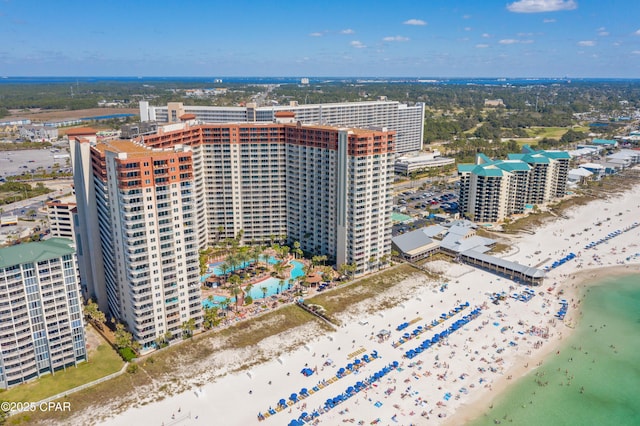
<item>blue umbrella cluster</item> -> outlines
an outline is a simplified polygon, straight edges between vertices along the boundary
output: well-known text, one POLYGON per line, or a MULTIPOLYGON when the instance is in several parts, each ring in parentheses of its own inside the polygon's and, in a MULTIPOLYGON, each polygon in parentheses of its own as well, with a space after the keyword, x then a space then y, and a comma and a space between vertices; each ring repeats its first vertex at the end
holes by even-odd
POLYGON ((442 332, 434 334, 432 338, 424 340, 418 347, 409 350, 405 352, 405 358, 411 359, 428 349, 433 345, 434 345, 446 338, 454 332, 464 326, 472 320, 478 317, 481 312, 481 308, 475 308, 469 314, 454 322, 452 325, 442 332))
POLYGON ((549 270, 554 269, 575 258, 576 256, 575 254, 571 252, 566 256, 556 261, 550 266, 545 267, 545 270, 549 270))
MULTIPOLYGON (((403 334, 396 344, 394 342, 393 346, 396 347, 417 336, 429 330, 433 327, 450 318, 463 310, 470 305, 468 301, 455 307, 447 313, 442 313, 438 319, 434 320, 429 324, 425 326, 418 326, 410 333, 407 332, 403 334)), ((404 322, 396 329, 405 328, 410 324, 404 322)))
POLYGON ((530 301, 535 295, 535 291, 531 289, 527 288, 525 288, 525 290, 521 293, 513 293, 512 297, 517 300, 521 301, 526 302, 530 301))
POLYGON ((313 374, 313 370, 309 368, 304 368, 301 370, 301 374, 302 374, 306 377, 308 377, 312 375, 313 374))
POLYGON ((636 222, 626 227, 621 230, 617 230, 610 233, 606 236, 597 241, 591 242, 585 246, 585 249, 590 249, 602 244, 615 237, 622 234, 623 232, 627 232, 640 226, 640 223, 636 222))
MULTIPOLYGON (((332 398, 328 398, 325 402, 324 407, 325 412, 333 408, 352 397, 361 391, 366 389, 374 383, 379 381, 390 372, 398 368, 399 364, 398 361, 394 361, 381 369, 364 380, 356 382, 353 386, 347 387, 344 392, 332 398)), ((320 413, 316 410, 310 413, 304 412, 296 419, 292 419, 289 424, 289 426, 296 426, 303 425, 310 421, 314 418, 320 416, 320 413)))
POLYGON ((563 320, 566 314, 568 307, 568 302, 564 299, 562 299, 560 303, 561 303, 561 307, 560 309, 555 316, 561 320, 563 320))
MULTIPOLYGON (((377 351, 373 350, 370 355, 365 353, 361 358, 357 358, 352 362, 349 363, 344 367, 338 369, 336 376, 339 379, 349 374, 363 365, 370 362, 379 357, 377 351)), ((294 403, 309 396, 309 390, 303 387, 298 393, 293 393, 289 396, 288 400, 294 403)), ((304 424, 305 420, 304 419, 313 414, 304 413, 306 415, 294 420, 289 424, 304 424), (293 423, 294 421, 303 423, 293 423)), ((288 406, 287 399, 281 398, 276 405, 278 407, 283 409, 288 406)), ((272 415, 277 414, 276 410, 270 407, 268 413, 272 415)), ((318 386, 313 386, 313 392, 316 392, 320 390, 318 386)), ((311 370, 306 368, 300 372, 305 375, 305 370, 311 370)))

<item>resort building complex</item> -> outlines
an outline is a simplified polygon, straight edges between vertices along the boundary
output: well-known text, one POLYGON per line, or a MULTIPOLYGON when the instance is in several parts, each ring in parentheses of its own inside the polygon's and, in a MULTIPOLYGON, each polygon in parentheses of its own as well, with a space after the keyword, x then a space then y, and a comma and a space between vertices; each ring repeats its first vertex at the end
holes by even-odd
POLYGON ((210 124, 181 123, 134 141, 111 141, 94 145, 80 137, 71 141, 80 226, 80 243, 92 256, 81 264, 81 270, 93 282, 88 294, 96 297, 101 308, 126 323, 137 341, 148 347, 167 332, 180 333, 182 324, 192 318, 198 327, 202 320, 200 295, 199 250, 224 238, 240 237, 244 244, 265 244, 276 238, 299 242, 302 250, 327 257, 337 264, 355 265, 356 275, 375 270, 390 254, 394 132, 383 130, 342 129, 300 124, 292 112, 278 112, 275 123, 210 124))
POLYGON ((563 151, 534 151, 525 145, 523 154, 509 154, 507 160, 492 160, 483 154, 477 155, 475 164, 458 164, 458 174, 460 178, 460 189, 459 204, 461 213, 477 222, 499 222, 513 214, 523 213, 526 207, 543 204, 564 196, 566 192, 570 155, 563 151))
POLYGON ((0 249, 0 313, 2 320, 0 327, 0 387, 5 388, 72 366, 87 359, 79 278, 74 246, 70 239, 52 238, 41 242, 25 243, 0 249))
POLYGON ((294 112, 297 120, 305 124, 314 124, 353 128, 361 128, 384 127, 395 132, 394 153, 403 153, 420 151, 423 145, 424 123, 424 103, 418 103, 411 106, 394 101, 381 100, 377 101, 333 103, 300 105, 296 102, 286 105, 260 107, 250 103, 245 107, 189 106, 176 102, 170 103, 166 106, 152 107, 145 101, 140 101, 140 116, 142 121, 157 121, 161 123, 176 123, 186 114, 192 114, 196 120, 204 123, 257 122, 274 122, 278 112, 294 112))

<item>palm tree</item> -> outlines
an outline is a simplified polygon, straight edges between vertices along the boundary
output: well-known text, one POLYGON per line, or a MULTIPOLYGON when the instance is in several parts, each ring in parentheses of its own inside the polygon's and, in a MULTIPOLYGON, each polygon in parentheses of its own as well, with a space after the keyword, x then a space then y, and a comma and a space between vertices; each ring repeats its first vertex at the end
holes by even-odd
POLYGON ((275 276, 281 277, 285 267, 282 261, 278 261, 277 263, 273 265, 273 268, 275 276))
MULTIPOLYGON (((238 295, 242 293, 242 291, 239 285, 235 284, 231 287, 231 289, 230 290, 235 299, 235 305, 236 309, 235 309, 237 312, 239 299, 238 295)), ((238 275, 234 275, 235 278, 238 275)))
POLYGON ((294 249, 293 252, 296 259, 297 259, 298 255, 302 256, 302 254, 301 245, 299 241, 295 241, 293 244, 294 249))
POLYGON ((222 272, 222 276, 225 281, 227 278, 227 272, 231 270, 232 269, 232 265, 228 262, 228 259, 227 259, 220 264, 219 267, 222 272))
POLYGON ((238 262, 238 266, 243 270, 247 269, 246 268, 250 263, 251 258, 247 250, 241 250, 237 255, 236 257, 238 262))
POLYGON ((245 287, 244 291, 246 296, 247 295, 250 295, 250 293, 253 287, 253 284, 249 284, 245 287))
POLYGON ((251 247, 250 251, 251 259, 253 259, 256 265, 256 267, 259 266, 260 259, 263 249, 260 245, 256 245, 251 247))
POLYGON ((279 292, 282 293, 282 290, 285 284, 285 281, 282 279, 280 279, 279 282, 279 292))
POLYGON ((183 334, 184 339, 185 338, 191 338, 196 327, 195 324, 195 319, 192 318, 182 324, 183 334))
POLYGON ((227 310, 231 303, 231 299, 227 297, 220 301, 219 304, 223 310, 227 310))
POLYGON ((262 285, 261 290, 263 293, 263 299, 267 297, 266 296, 268 289, 266 286, 263 286, 262 285))
POLYGON ((292 278, 291 277, 288 281, 288 289, 292 289, 290 288, 293 287, 295 283, 295 280, 292 278))

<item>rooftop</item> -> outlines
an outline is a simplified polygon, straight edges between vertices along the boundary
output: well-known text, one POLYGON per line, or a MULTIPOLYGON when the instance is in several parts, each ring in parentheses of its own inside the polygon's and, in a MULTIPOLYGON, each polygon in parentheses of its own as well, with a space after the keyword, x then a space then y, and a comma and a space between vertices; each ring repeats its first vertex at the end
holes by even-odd
POLYGON ((63 238, 52 238, 47 240, 38 242, 25 243, 3 248, 0 248, 0 268, 4 268, 16 265, 58 258, 75 252, 75 248, 71 240, 63 238))

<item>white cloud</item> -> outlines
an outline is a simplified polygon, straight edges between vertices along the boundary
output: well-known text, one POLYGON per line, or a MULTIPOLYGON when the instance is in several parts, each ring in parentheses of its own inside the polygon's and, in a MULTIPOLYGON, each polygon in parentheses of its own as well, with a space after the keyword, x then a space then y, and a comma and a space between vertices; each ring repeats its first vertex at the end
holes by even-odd
POLYGON ((555 23, 556 21, 556 19, 550 18, 545 18, 547 19, 543 19, 543 23, 555 23))
POLYGON ((640 29, 639 29, 633 33, 636 35, 640 35, 640 29))
POLYGON ((474 47, 479 48, 487 48, 490 46, 487 44, 476 44, 476 46, 474 47))
POLYGON ((490 38, 491 36, 491 35, 487 33, 483 33, 481 36, 484 38, 490 38))
POLYGON ((578 44, 580 46, 588 47, 592 47, 595 46, 596 43, 594 41, 590 40, 586 40, 582 41, 579 41, 578 44))
POLYGON ((366 46, 361 42, 357 40, 353 40, 355 41, 351 41, 350 44, 352 47, 360 49, 361 48, 365 48, 366 46))
POLYGON ((637 55, 640 55, 640 50, 635 50, 630 53, 637 55))
POLYGON ((577 8, 577 3, 573 0, 520 0, 507 5, 508 10, 515 13, 536 13, 560 11, 569 10, 573 10, 577 8))
POLYGON ((408 25, 420 26, 424 26, 428 24, 424 20, 418 19, 410 19, 405 21, 404 20, 403 24, 408 25))
POLYGON ((610 34, 606 29, 605 27, 601 27, 596 30, 598 35, 601 36, 609 36, 610 34))
POLYGON ((323 35, 323 33, 319 32, 312 32, 314 33, 310 33, 309 36, 314 37, 322 37, 323 35))
POLYGON ((348 35, 356 33, 355 32, 354 30, 349 28, 350 29, 345 29, 339 32, 342 34, 348 35))
POLYGON ((473 15, 467 14, 466 14, 461 18, 466 19, 470 19, 472 16, 473 15))
POLYGON ((467 31, 472 31, 472 28, 470 27, 465 27, 464 30, 467 31))
POLYGON ((530 44, 534 43, 534 40, 530 39, 524 39, 526 40, 521 40, 520 43, 525 44, 530 44))
POLYGON ((396 35, 398 36, 388 36, 383 38, 383 41, 390 42, 404 42, 409 41, 409 38, 407 37, 396 35))
POLYGON ((503 39, 498 42, 501 44, 506 44, 504 45, 513 44, 519 43, 519 40, 515 39, 503 39))

